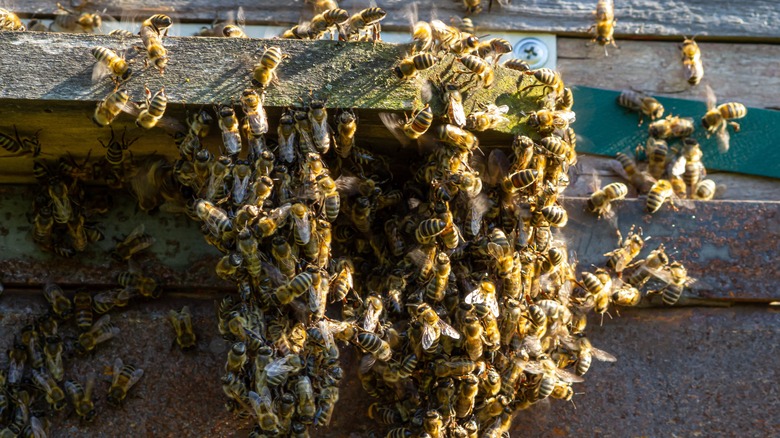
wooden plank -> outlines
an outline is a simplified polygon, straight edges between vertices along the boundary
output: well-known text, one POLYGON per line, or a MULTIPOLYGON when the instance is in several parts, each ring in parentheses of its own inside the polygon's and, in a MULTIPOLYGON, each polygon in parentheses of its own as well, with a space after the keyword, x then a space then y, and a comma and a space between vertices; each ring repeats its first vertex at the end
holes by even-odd
MULTIPOLYGON (((553 399, 518 413, 512 434, 535 437, 558 436, 620 435, 689 436, 701 434, 744 435, 745 431, 766 437, 777 433, 778 423, 763 414, 780 410, 780 400, 770 392, 776 377, 760 362, 745 360, 759 350, 775 358, 780 344, 778 312, 755 306, 741 306, 728 309, 661 309, 651 312, 627 309, 600 324, 592 319, 587 330, 594 345, 617 356, 615 365, 594 361, 584 383, 575 384, 575 405, 553 399)), ((217 334, 213 300, 166 299, 134 305, 121 312, 112 312, 111 319, 121 330, 117 338, 100 345, 93 356, 83 359, 75 356, 65 356, 65 378, 84 380, 91 371, 99 377, 94 393, 98 415, 92 424, 80 423, 76 415, 51 415, 49 436, 115 436, 116 429, 133 436, 227 436, 246 433, 248 422, 239 422, 224 410, 225 397, 219 381, 229 345, 217 334), (121 409, 111 408, 104 400, 110 383, 104 372, 117 356, 146 370, 121 409), (174 333, 165 318, 167 311, 180 308, 189 305, 199 340, 195 350, 186 354, 171 348, 174 333)), ((351 348, 340 346, 342 363, 345 373, 331 427, 312 430, 318 437, 365 436, 378 426, 365 417, 367 407, 373 400, 364 393, 356 376, 358 360, 351 348)), ((46 304, 42 297, 7 291, 0 302, 2 313, 0 346, 4 351, 31 316, 44 313, 46 304)), ((69 328, 62 331, 67 335, 76 332, 69 328)))
MULTIPOLYGON (((780 35, 775 23, 780 22, 780 11, 773 0, 759 0, 751 2, 749 7, 736 3, 724 1, 691 0, 657 3, 640 0, 616 1, 615 14, 618 21, 615 30, 619 36, 645 37, 691 35, 752 39, 777 40, 780 35)), ((159 6, 152 6, 141 0, 126 0, 118 3, 110 0, 90 1, 91 8, 117 17, 128 13, 142 18, 161 11, 183 21, 211 22, 217 14, 225 17, 228 12, 243 7, 249 24, 283 24, 296 23, 313 15, 311 7, 302 0, 294 0, 282 3, 236 0, 220 3, 218 8, 206 0, 170 0, 159 6)), ((489 30, 516 30, 584 35, 592 24, 595 1, 571 0, 545 0, 533 2, 507 1, 508 6, 502 8, 495 0, 492 12, 487 10, 488 0, 482 0, 485 12, 474 17, 476 25, 489 30)), ((466 13, 461 1, 418 0, 419 18, 428 20, 433 10, 438 18, 462 17, 466 13)), ((378 0, 377 4, 389 13, 383 24, 389 28, 409 28, 405 12, 409 3, 378 0)), ((55 10, 55 0, 29 0, 15 9, 26 16, 35 15, 47 17, 55 10)), ((352 13, 367 7, 367 2, 360 0, 342 0, 338 4, 352 13)))
POLYGON ((780 78, 776 73, 780 51, 780 46, 768 44, 745 44, 701 42, 700 46, 704 68, 704 76, 700 85, 692 88, 687 84, 681 61, 679 42, 640 41, 622 40, 618 42, 620 49, 610 49, 609 57, 605 57, 600 47, 588 46, 586 40, 570 38, 557 38, 558 56, 557 66, 567 84, 617 90, 633 88, 655 95, 697 100, 704 100, 706 95, 704 85, 709 83, 720 101, 738 101, 753 107, 780 108, 780 96, 767 90, 780 90, 780 78))
MULTIPOLYGON (((666 115, 672 114, 683 117, 692 117, 696 128, 693 137, 699 141, 704 154, 703 161, 706 168, 776 178, 780 177, 780 167, 775 165, 780 159, 780 151, 776 146, 772 128, 780 122, 780 112, 749 107, 747 117, 740 119, 741 131, 730 135, 730 149, 725 153, 720 153, 715 136, 707 139, 706 132, 701 127, 701 118, 707 110, 705 102, 661 97, 657 99, 664 105, 666 115)), ((647 122, 642 126, 637 125, 638 115, 617 105, 616 100, 620 92, 586 87, 574 87, 575 102, 573 109, 576 113, 578 121, 573 125, 578 135, 577 151, 613 157, 618 152, 633 152, 637 145, 644 145, 648 137, 647 122)))

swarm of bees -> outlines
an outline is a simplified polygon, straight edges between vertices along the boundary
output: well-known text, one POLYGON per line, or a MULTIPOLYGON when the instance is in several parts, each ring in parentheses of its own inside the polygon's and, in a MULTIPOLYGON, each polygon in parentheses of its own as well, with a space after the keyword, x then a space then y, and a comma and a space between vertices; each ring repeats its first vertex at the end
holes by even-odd
MULTIPOLYGON (((409 117, 386 113, 379 118, 403 146, 415 145, 422 156, 401 179, 392 173, 389 158, 360 145, 357 115, 350 109, 328 111, 326 101, 314 92, 283 112, 274 132, 263 106, 266 91, 278 82, 277 71, 286 56, 278 46, 265 47, 237 104, 218 103, 189 115, 183 125, 165 121, 166 93, 145 89, 145 105, 133 105, 121 85, 133 76, 128 61, 108 47, 94 47, 95 81, 111 75, 117 87, 96 107, 92 121, 104 128, 123 112, 134 114, 138 128, 172 127, 179 157, 173 164, 158 156, 136 161, 129 150, 134 141, 112 131, 103 157, 92 166, 62 157, 55 166, 37 159, 34 170, 42 188, 33 205, 33 238, 43 249, 69 257, 102 237, 92 216, 101 212, 81 186, 88 180, 132 191, 144 212, 175 202, 191 219, 200 223, 205 240, 221 252, 215 275, 236 285, 236 292, 217 303, 218 331, 230 345, 221 379, 227 410, 254 423, 250 436, 308 436, 311 428, 329 425, 345 374, 339 363, 341 345, 351 345, 361 356, 357 378, 372 400, 366 412, 387 437, 505 436, 516 412, 549 398, 570 401, 594 359, 613 363, 617 358, 593 346, 585 334, 588 312, 606 315, 612 306, 638 306, 645 293, 673 306, 693 281, 681 263, 670 259, 662 245, 641 259, 645 238, 632 230, 607 257, 606 267, 577 275, 576 261, 561 234, 569 218, 558 197, 569 184, 568 169, 576 163, 573 96, 557 71, 531 68, 517 59, 497 64, 512 45, 500 38, 480 41, 469 28, 413 20, 412 52, 391 68, 399 80, 420 81, 424 71, 447 58, 453 77, 427 89, 446 103, 439 115, 426 103, 409 117), (461 92, 467 84, 490 88, 500 68, 519 70, 533 82, 521 90, 542 90, 541 106, 526 116, 531 135, 517 135, 508 149, 483 149, 475 132, 495 129, 509 122, 510 107, 489 102, 466 113, 461 92), (222 138, 217 152, 202 144, 215 120, 222 138)), ((63 381, 62 348, 56 325, 74 316, 80 333, 72 349, 86 355, 120 334, 106 313, 135 299, 158 298, 162 291, 155 279, 129 270, 115 278, 119 287, 94 294, 77 292, 72 302, 58 285, 48 283, 43 292, 52 310, 23 332, 11 351, 0 404, 8 413, 7 430, 13 434, 42 426, 29 407, 40 396, 19 386, 27 370, 51 410, 62 410, 69 399, 79 417, 87 421, 94 418, 93 379, 63 381)), ((634 91, 625 93, 618 102, 651 118, 651 137, 641 151, 650 163, 643 171, 629 155, 618 155, 619 168, 629 182, 647 194, 647 211, 657 212, 666 200, 713 197, 717 187, 707 180, 698 144, 691 139, 693 120, 663 115, 663 107, 654 99, 634 91), (666 145, 669 138, 683 138, 678 148, 666 145)), ((315 17, 284 32, 282 38, 319 39, 328 34, 343 41, 379 41, 384 10, 373 6, 351 15, 331 2, 315 1, 315 17)), ((162 41, 173 21, 163 14, 144 20, 139 33, 147 61, 162 73, 169 57, 162 41)), ((144 372, 119 358, 113 361, 108 401, 119 406, 144 372)), ((191 314, 187 306, 168 313, 175 344, 184 351, 198 347, 191 314)), ((624 183, 595 187, 587 208, 607 218, 629 190, 624 183)), ((708 131, 719 135, 746 111, 737 104, 713 105, 701 122, 708 131)), ((125 262, 155 243, 141 225, 118 242, 111 256, 125 262)), ((598 1, 596 42, 614 45, 612 1, 598 1)), ((16 136, 0 136, 0 145, 11 152, 38 153, 37 139, 16 136)), ((221 25, 223 37, 244 37, 240 22, 221 25)), ((463 1, 470 14, 481 11, 480 1, 463 1)))

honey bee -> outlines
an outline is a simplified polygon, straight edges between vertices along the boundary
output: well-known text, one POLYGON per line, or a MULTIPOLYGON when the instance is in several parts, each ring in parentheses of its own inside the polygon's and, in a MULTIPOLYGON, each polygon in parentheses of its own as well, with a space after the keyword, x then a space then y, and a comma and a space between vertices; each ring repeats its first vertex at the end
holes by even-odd
POLYGON ((169 321, 173 327, 176 335, 175 341, 182 350, 186 351, 196 347, 197 338, 194 332, 192 324, 192 317, 188 306, 185 306, 178 312, 174 310, 169 311, 168 318, 169 321))
POLYGON ((279 419, 273 408, 273 403, 269 389, 263 386, 262 395, 252 391, 247 392, 247 398, 252 407, 253 413, 256 418, 258 427, 263 431, 267 432, 272 435, 277 435, 279 432, 280 424, 279 419))
POLYGON ((578 360, 576 366, 575 371, 578 376, 583 376, 589 369, 593 358, 606 362, 616 362, 617 360, 613 355, 605 351, 592 346, 591 342, 585 337, 583 336, 571 342, 565 344, 577 352, 578 360))
POLYGON ((479 42, 479 43, 475 51, 480 58, 486 59, 490 56, 492 59, 492 64, 495 66, 504 54, 512 52, 513 48, 510 42, 502 38, 492 38, 488 40, 479 42))
POLYGON ((243 8, 239 7, 237 14, 235 23, 231 23, 225 24, 222 30, 222 36, 229 38, 249 38, 249 36, 245 33, 243 28, 245 23, 245 16, 243 8))
POLYGON ((169 30, 173 23, 172 19, 168 16, 163 14, 155 14, 142 22, 140 34, 143 40, 145 34, 155 34, 159 36, 167 36, 169 30))
POLYGON ((127 235, 124 239, 117 241, 116 245, 112 254, 117 260, 129 260, 136 254, 152 246, 157 241, 154 237, 147 233, 144 224, 140 224, 127 235))
POLYGON ((144 370, 129 364, 125 365, 120 358, 116 358, 112 370, 112 383, 109 390, 107 398, 108 402, 113 405, 118 406, 122 405, 129 391, 140 379, 144 375, 144 370))
POLYGON ((117 335, 120 330, 110 322, 110 315, 104 315, 94 323, 90 330, 79 335, 78 340, 75 346, 77 353, 83 355, 94 350, 98 344, 108 341, 117 335))
POLYGON ((240 373, 248 361, 246 344, 240 341, 234 343, 228 353, 225 368, 226 373, 240 373))
POLYGON ((658 211, 665 202, 675 196, 671 181, 664 179, 659 179, 652 187, 647 195, 646 206, 647 212, 652 214, 658 211))
POLYGON ((446 124, 435 127, 436 138, 454 147, 461 152, 467 153, 479 148, 479 142, 477 137, 470 132, 454 125, 446 124))
POLYGON ((298 274, 294 277, 286 284, 278 287, 273 293, 271 297, 272 301, 279 305, 288 304, 295 299, 315 287, 315 283, 319 284, 319 279, 318 274, 307 271, 298 274))
POLYGON ((73 300, 74 306, 74 312, 77 324, 80 331, 86 331, 90 329, 93 323, 92 304, 92 298, 89 292, 82 291, 76 293, 73 300))
POLYGON ((695 42, 693 37, 689 39, 684 37, 684 40, 680 47, 682 52, 682 61, 688 83, 692 86, 698 85, 702 79, 704 71, 701 59, 701 53, 697 43, 695 42))
POLYGON ((314 16, 308 24, 303 26, 302 30, 300 32, 305 34, 308 39, 319 39, 323 37, 326 32, 330 31, 333 33, 332 29, 335 27, 339 28, 350 19, 350 15, 346 10, 339 8, 333 8, 324 11, 314 16))
POLYGON ((380 26, 379 22, 384 19, 386 15, 386 11, 378 7, 371 7, 362 10, 352 15, 345 26, 347 34, 339 38, 342 40, 349 41, 363 40, 362 32, 366 31, 371 33, 368 37, 371 41, 378 41, 380 33, 380 26))
POLYGON ((517 71, 522 72, 526 72, 531 70, 529 64, 525 61, 521 59, 516 58, 512 58, 505 61, 502 65, 506 68, 517 71))
POLYGON ((608 257, 607 266, 619 274, 623 272, 639 254, 643 248, 645 240, 642 237, 642 230, 640 227, 638 235, 634 233, 634 226, 623 241, 619 231, 618 232, 618 240, 619 248, 603 255, 608 257))
POLYGON ((455 357, 450 360, 440 359, 435 360, 433 368, 435 376, 440 378, 465 376, 474 372, 478 367, 480 363, 464 358, 455 357))
POLYGON ((57 334, 51 334, 46 337, 43 349, 46 367, 49 372, 56 381, 61 381, 64 376, 64 370, 62 358, 62 355, 64 348, 62 340, 57 334))
POLYGON ((443 321, 433 309, 426 303, 419 303, 415 310, 417 318, 422 324, 422 328, 421 345, 423 350, 427 352, 434 352, 438 347, 441 334, 453 339, 460 339, 460 333, 450 325, 443 321))
POLYGON ((97 82, 106 76, 113 75, 115 81, 123 82, 128 80, 133 73, 124 57, 119 55, 110 49, 100 46, 91 48, 91 52, 97 61, 93 70, 92 77, 92 82, 97 82))
POLYGON ((382 121, 390 132, 404 145, 408 145, 410 140, 417 140, 428 131, 433 121, 433 114, 430 106, 426 104, 426 106, 417 111, 412 114, 411 118, 407 118, 404 114, 405 121, 401 120, 399 115, 392 113, 380 113, 379 116, 382 121))
POLYGON ((411 53, 414 54, 430 51, 433 45, 433 35, 431 25, 427 22, 417 20, 417 4, 413 2, 410 8, 409 17, 412 30, 412 46, 411 53))
POLYGON ((640 193, 647 193, 655 183, 655 180, 648 173, 639 170, 635 161, 633 158, 621 152, 617 152, 615 161, 610 162, 611 168, 619 175, 630 182, 640 193))
POLYGON ((40 153, 41 147, 38 137, 39 131, 35 133, 33 137, 29 137, 21 138, 15 125, 14 126, 14 136, 13 136, 0 132, 0 147, 14 154, 20 153, 31 153, 33 157, 37 157, 40 153))
POLYGON ((222 133, 222 137, 224 149, 229 156, 236 156, 241 152, 242 144, 239 127, 239 122, 231 105, 222 105, 215 108, 215 112, 219 115, 218 124, 222 133))
POLYGON ((194 209, 199 219, 203 221, 213 236, 218 237, 233 230, 233 226, 232 222, 225 211, 212 203, 204 199, 195 200, 194 209))
POLYGON ((359 347, 372 355, 376 360, 385 361, 389 360, 393 354, 389 344, 377 335, 372 333, 359 333, 352 341, 359 347))
POLYGON ((525 90, 534 87, 542 87, 551 91, 554 96, 559 96, 563 94, 564 90, 564 83, 559 72, 549 68, 542 68, 534 70, 529 70, 524 72, 525 75, 532 75, 539 84, 532 84, 525 87, 522 89, 525 90))
MULTIPOLYGON (((157 30, 147 19, 141 27, 140 35, 146 52, 145 64, 147 67, 150 62, 159 70, 162 75, 169 59, 167 50, 162 43, 162 36, 159 30, 157 30)), ((166 17, 170 22, 170 18, 166 17)), ((164 31, 167 32, 167 27, 164 31)))
POLYGON ((67 403, 65 394, 51 375, 44 370, 38 371, 40 370, 32 369, 32 377, 35 384, 40 390, 44 392, 46 400, 55 411, 60 411, 64 409, 67 403))
POLYGON ((610 44, 617 48, 614 38, 614 26, 617 20, 614 17, 614 6, 612 0, 599 0, 597 4, 597 8, 594 13, 596 17, 596 24, 590 27, 588 31, 595 29, 596 36, 592 39, 604 48, 605 56, 608 56, 607 48, 606 46, 610 44))
POLYGON ((705 179, 697 183, 697 184, 692 191, 692 195, 693 199, 704 201, 708 201, 713 199, 716 195, 724 191, 724 187, 717 185, 713 180, 709 179, 705 179))
POLYGON ((408 80, 416 77, 418 72, 432 67, 438 60, 438 58, 429 53, 419 53, 403 59, 393 70, 398 78, 404 80, 408 80))
POLYGON ((433 267, 434 278, 426 285, 425 292, 425 297, 434 302, 439 302, 443 300, 449 280, 451 269, 450 259, 445 252, 439 252, 436 256, 433 267))
POLYGON ((336 152, 341 158, 346 158, 350 156, 355 139, 355 135, 357 128, 357 117, 353 111, 349 110, 344 110, 337 116, 337 134, 335 146, 336 152))
POLYGON ((82 421, 89 423, 93 421, 96 413, 92 399, 92 392, 95 380, 94 375, 89 375, 85 386, 82 386, 79 382, 71 380, 65 382, 64 384, 65 390, 70 397, 76 413, 82 421))
POLYGON ((635 264, 637 266, 626 279, 626 282, 637 288, 642 288, 649 280, 651 276, 658 276, 662 269, 669 264, 669 259, 665 252, 666 251, 662 243, 658 248, 654 250, 643 260, 635 264))
POLYGON ((617 99, 618 104, 630 110, 639 112, 640 120, 639 124, 642 125, 642 116, 645 115, 654 120, 661 118, 664 112, 664 107, 655 98, 633 90, 623 90, 617 99))
POLYGON ((277 47, 269 47, 271 48, 266 48, 258 63, 254 65, 252 84, 255 88, 266 89, 271 82, 278 81, 276 70, 284 55, 282 53, 281 49, 277 47))
MULTIPOLYGON (((554 109, 554 101, 551 99, 546 99, 545 108, 530 113, 528 119, 528 125, 538 130, 541 135, 546 136, 552 133, 557 129, 566 130, 576 119, 574 111, 559 111, 554 109)), ((556 136, 554 137, 561 138, 556 136)))
POLYGON ((33 228, 32 233, 34 242, 44 249, 49 250, 52 246, 52 232, 54 225, 54 220, 52 214, 51 208, 44 206, 39 209, 35 214, 33 218, 33 228))
POLYGON ((676 261, 664 267, 663 274, 659 277, 663 280, 667 281, 667 285, 661 289, 663 303, 670 306, 675 305, 679 300, 685 287, 689 287, 697 282, 696 279, 688 277, 686 268, 679 262, 676 261))
POLYGON ((430 23, 434 41, 436 42, 438 50, 443 50, 454 53, 456 55, 463 55, 476 49, 479 43, 478 38, 467 32, 462 32, 458 29, 447 25, 439 20, 432 20, 430 23))
POLYGON ((624 283, 616 288, 612 293, 611 300, 614 304, 621 306, 635 306, 640 303, 642 296, 641 292, 636 288, 624 283))
POLYGON ((26 29, 20 18, 14 13, 9 10, 0 7, 0 30, 7 31, 25 31, 26 29))
POLYGON ((479 79, 482 83, 484 88, 490 87, 493 83, 495 76, 494 70, 485 60, 473 55, 464 55, 457 59, 467 69, 464 73, 473 75, 475 79, 479 79))
POLYGON ((303 424, 312 424, 316 413, 316 409, 314 392, 311 380, 308 376, 300 376, 297 381, 294 388, 298 401, 297 411, 303 424))
POLYGON ((65 296, 61 287, 53 283, 49 283, 44 286, 43 291, 44 297, 49 303, 54 314, 59 318, 63 320, 69 319, 73 313, 73 305, 70 299, 65 296))
POLYGON ((166 109, 168 100, 163 87, 153 95, 149 89, 145 86, 145 103, 143 106, 139 107, 140 111, 136 120, 136 125, 145 129, 150 129, 156 126, 163 116, 166 109))
POLYGON ((743 104, 735 102, 730 102, 716 106, 716 98, 711 88, 707 85, 707 102, 708 112, 701 118, 701 123, 707 132, 708 137, 713 134, 717 134, 718 148, 720 153, 724 153, 728 152, 729 146, 729 133, 727 127, 730 126, 738 133, 740 129, 740 125, 732 120, 745 117, 747 113, 747 109, 743 104))
POLYGON ((587 208, 591 213, 595 213, 600 217, 604 217, 610 220, 615 216, 612 210, 612 202, 624 199, 628 193, 628 189, 625 184, 618 182, 608 184, 602 188, 598 188, 599 184, 598 178, 594 177, 591 188, 594 190, 587 202, 587 208))
POLYGON ((506 105, 497 106, 493 104, 489 104, 484 111, 470 113, 466 120, 466 128, 475 131, 484 131, 490 129, 494 129, 509 123, 509 119, 504 114, 508 113, 509 107, 506 105))
POLYGON ((649 135, 658 139, 666 139, 671 137, 682 138, 687 137, 693 134, 695 128, 692 118, 682 118, 677 116, 667 115, 667 117, 653 122, 649 125, 649 135))
MULTIPOLYGON (((266 113, 263 107, 263 95, 252 89, 247 89, 243 91, 241 99, 242 108, 245 114, 246 120, 249 127, 249 132, 255 137, 260 136, 268 132, 268 122, 266 113)), ((222 124, 219 128, 223 129, 222 124)))
POLYGON ((111 93, 103 100, 98 103, 92 118, 93 122, 100 127, 104 127, 110 124, 122 111, 126 111, 129 99, 129 95, 123 90, 118 90, 111 93))

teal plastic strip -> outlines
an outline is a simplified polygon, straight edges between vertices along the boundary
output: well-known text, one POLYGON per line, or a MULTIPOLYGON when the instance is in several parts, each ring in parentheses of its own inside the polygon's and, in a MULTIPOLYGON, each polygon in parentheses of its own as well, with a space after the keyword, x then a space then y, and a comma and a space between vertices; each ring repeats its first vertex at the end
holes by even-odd
MULTIPOLYGON (((724 154, 719 154, 715 137, 707 138, 699 120, 707 111, 705 102, 681 99, 658 97, 665 109, 664 116, 671 114, 694 119, 696 126, 694 137, 700 142, 704 155, 704 164, 709 169, 726 171, 767 177, 780 178, 780 111, 749 108, 747 117, 737 120, 742 129, 736 134, 730 127, 730 150, 724 154)), ((650 120, 646 116, 642 125, 638 126, 638 114, 618 106, 616 102, 619 92, 588 87, 573 87, 576 116, 576 121, 573 126, 577 135, 577 152, 613 156, 619 151, 633 150, 639 144, 644 144, 648 136, 647 129, 650 120)))

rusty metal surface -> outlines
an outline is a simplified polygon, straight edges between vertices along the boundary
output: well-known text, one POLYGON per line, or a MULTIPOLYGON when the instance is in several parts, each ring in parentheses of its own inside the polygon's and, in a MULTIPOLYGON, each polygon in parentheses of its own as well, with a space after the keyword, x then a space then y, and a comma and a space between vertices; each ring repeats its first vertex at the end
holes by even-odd
MULTIPOLYGON (((776 286, 780 280, 780 266, 772 262, 780 259, 780 202, 715 201, 695 202, 693 209, 680 208, 678 212, 666 205, 655 215, 645 213, 644 199, 629 199, 617 206, 618 226, 624 236, 633 224, 642 228, 645 236, 652 237, 645 245, 645 253, 663 243, 673 258, 685 264, 690 276, 700 279, 693 287, 693 295, 708 298, 750 301, 770 301, 780 299, 780 293, 776 286)), ((617 246, 617 232, 607 223, 584 211, 586 198, 565 198, 564 205, 570 213, 570 220, 563 234, 572 250, 576 252, 581 268, 586 269, 592 265, 602 266, 607 259, 602 255, 617 246)))
MULTIPOLYGON (((599 327, 593 320, 590 338, 595 345, 616 355, 619 361, 613 364, 595 362, 582 384, 575 385, 575 404, 552 400, 518 413, 511 436, 768 436, 780 434, 780 421, 773 413, 780 409, 780 391, 776 383, 780 377, 774 360, 780 353, 780 312, 767 306, 739 306, 728 309, 702 308, 672 309, 630 309, 599 327)), ((50 436, 66 437, 87 436, 103 437, 122 436, 210 436, 215 437, 246 436, 246 424, 232 418, 223 408, 224 399, 219 382, 227 346, 217 333, 212 300, 187 300, 166 296, 160 300, 131 306, 124 312, 112 312, 112 319, 121 330, 119 337, 99 346, 94 355, 85 359, 65 355, 66 377, 83 379, 87 372, 95 372, 100 377, 95 393, 99 413, 94 425, 80 424, 73 414, 51 417, 50 436), (104 399, 109 385, 105 369, 117 356, 146 370, 121 410, 109 407, 104 399), (164 316, 170 310, 186 304, 191 307, 199 340, 197 349, 189 354, 172 347, 173 333, 164 316)), ((347 371, 330 430, 315 429, 312 436, 327 437, 366 436, 374 425, 364 415, 370 401, 356 377, 357 360, 348 348, 342 348, 342 361, 347 371)), ((43 297, 11 292, 0 298, 0 348, 5 349, 29 318, 45 310, 43 297)))

